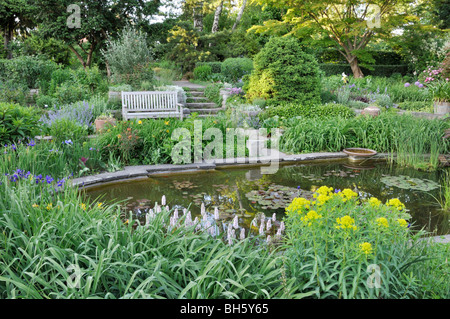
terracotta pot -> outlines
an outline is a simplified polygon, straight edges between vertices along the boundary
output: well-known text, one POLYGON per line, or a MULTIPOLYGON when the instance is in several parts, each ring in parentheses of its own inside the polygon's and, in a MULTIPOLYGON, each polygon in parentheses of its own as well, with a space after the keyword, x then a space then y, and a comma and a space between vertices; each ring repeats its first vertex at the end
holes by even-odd
POLYGON ((94 123, 95 123, 95 127, 97 132, 101 132, 102 130, 107 129, 108 126, 113 126, 116 124, 116 120, 113 118, 110 118, 106 119, 96 119, 94 123))
POLYGON ((352 162, 356 162, 364 160, 373 156, 377 154, 377 151, 369 149, 361 148, 348 148, 343 150, 343 152, 347 154, 349 156, 349 160, 352 162))

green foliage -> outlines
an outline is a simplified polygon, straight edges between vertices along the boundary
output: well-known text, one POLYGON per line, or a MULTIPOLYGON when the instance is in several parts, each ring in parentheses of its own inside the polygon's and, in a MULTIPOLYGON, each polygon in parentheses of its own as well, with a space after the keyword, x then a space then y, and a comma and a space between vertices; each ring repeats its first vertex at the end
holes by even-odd
POLYGON ((432 104, 430 101, 406 101, 398 104, 398 108, 402 110, 415 111, 429 112, 433 109, 432 104))
POLYGON ((275 116, 279 116, 281 118, 292 118, 296 117, 313 118, 332 118, 339 117, 347 119, 355 116, 355 112, 347 106, 339 104, 334 103, 324 104, 325 105, 317 104, 319 105, 312 104, 304 105, 296 103, 290 103, 277 106, 270 106, 259 116, 263 119, 267 119, 275 116))
POLYGON ((19 168, 25 172, 30 171, 35 176, 40 175, 44 176, 49 175, 56 179, 66 178, 72 174, 75 177, 94 173, 104 169, 98 149, 95 141, 91 140, 82 143, 76 142, 71 143, 64 140, 62 142, 48 141, 38 141, 31 139, 27 139, 19 143, 15 143, 14 148, 10 145, 7 145, 0 154, 0 172, 3 174, 10 174, 19 168), (83 157, 87 159, 84 164, 81 160, 83 157))
POLYGON ((250 77, 247 92, 247 97, 251 100, 258 97, 267 99, 268 104, 278 104, 284 102, 295 101, 299 103, 320 103, 320 98, 321 86, 318 63, 313 56, 304 52, 296 39, 291 37, 283 37, 281 38, 272 38, 258 54, 254 57, 254 64, 255 68, 250 77))
POLYGON ((246 75, 251 73, 253 69, 253 61, 248 58, 229 58, 222 62, 221 71, 222 75, 226 81, 232 83, 236 82, 240 79, 246 75))
POLYGON ((145 36, 141 31, 137 31, 131 28, 125 28, 122 32, 118 40, 112 40, 108 42, 106 50, 102 51, 103 56, 109 64, 112 74, 114 83, 124 83, 137 86, 144 81, 154 82, 154 73, 150 67, 150 63, 153 58, 153 53, 151 47, 147 44, 147 40, 145 36))
POLYGON ((21 104, 25 104, 27 95, 30 90, 24 85, 16 82, 10 81, 6 81, 4 82, 0 81, 0 102, 13 103, 21 104))
POLYGON ((217 104, 215 105, 221 105, 222 103, 222 96, 220 95, 220 91, 223 87, 223 84, 219 83, 213 83, 207 85, 204 92, 206 97, 211 101, 215 103, 217 104))
MULTIPOLYGON (((144 119, 141 121, 135 121, 121 122, 99 136, 99 142, 102 148, 102 154, 106 157, 110 154, 119 159, 125 164, 143 165, 158 164, 173 164, 192 163, 194 160, 194 148, 192 147, 187 151, 187 158, 182 158, 182 163, 176 162, 177 160, 172 153, 174 146, 179 144, 180 140, 172 139, 175 129, 186 129, 190 135, 185 137, 191 142, 191 146, 194 146, 194 121, 199 119, 192 113, 191 117, 182 121, 174 119, 144 119)), ((203 133, 209 128, 213 127, 219 129, 226 137, 227 127, 227 121, 217 116, 208 118, 202 119, 202 127, 203 133)), ((223 138, 223 153, 221 156, 226 156, 226 138, 223 138)), ((211 143, 209 141, 202 141, 203 147, 211 143)))
POLYGON ((427 86, 431 92, 433 97, 433 100, 437 102, 450 102, 450 81, 442 80, 431 81, 427 86))
POLYGON ((315 119, 298 117, 285 121, 288 127, 281 138, 280 143, 282 151, 293 153, 302 153, 328 151, 332 152, 341 151, 345 148, 358 147, 373 149, 380 152, 396 154, 396 158, 391 158, 400 164, 428 169, 434 169, 438 166, 438 154, 448 154, 450 149, 450 142, 442 138, 446 129, 450 128, 449 123, 441 120, 432 120, 406 115, 393 114, 389 112, 384 112, 377 117, 367 116, 359 116, 347 119, 337 117, 333 118, 315 119))
MULTIPOLYGON (((401 65, 386 65, 376 64, 378 65, 373 65, 373 69, 369 69, 365 67, 361 67, 362 72, 366 75, 378 76, 385 77, 389 77, 396 73, 399 73, 405 76, 408 72, 408 66, 403 64, 401 65)), ((320 63, 320 68, 325 74, 327 76, 345 73, 348 74, 352 74, 352 70, 348 64, 323 63, 320 63)))
POLYGON ((203 65, 207 65, 211 67, 211 73, 216 74, 221 73, 222 67, 222 62, 200 62, 196 64, 196 67, 203 66, 203 65))
POLYGON ((207 61, 211 53, 208 51, 199 50, 200 42, 200 34, 197 30, 193 29, 192 25, 186 23, 182 23, 174 27, 169 32, 169 37, 166 39, 171 47, 167 55, 167 59, 181 66, 183 73, 192 72, 198 63, 207 61))
POLYGON ((36 106, 42 108, 55 106, 58 102, 57 101, 54 97, 46 95, 41 94, 40 93, 36 99, 36 106))
POLYGON ((8 60, 0 60, 0 82, 10 82, 21 85, 31 89, 34 88, 39 88, 45 91, 52 74, 58 67, 56 63, 36 57, 28 56, 23 56, 8 60))
POLYGON ((212 73, 212 69, 211 66, 207 65, 200 65, 195 68, 193 72, 195 81, 196 80, 204 81, 208 81, 210 78, 212 73))
POLYGON ((16 142, 18 139, 32 138, 39 133, 39 127, 38 122, 40 117, 39 110, 14 104, 0 103, 0 144, 16 142))
POLYGON ((418 240, 424 233, 408 226, 409 215, 405 211, 402 203, 395 199, 384 204, 376 198, 365 199, 358 198, 358 194, 349 189, 335 192, 332 187, 321 186, 316 192, 314 199, 296 198, 287 209, 286 227, 287 233, 284 247, 286 259, 287 276, 296 278, 295 286, 302 287, 298 293, 312 294, 317 298, 361 299, 384 298, 415 298, 421 293, 421 283, 417 268, 427 263, 427 257, 434 255, 426 242, 418 240), (377 264, 378 271, 369 268, 377 264), (414 272, 411 265, 417 265, 414 272))
POLYGON ((71 141, 76 143, 85 140, 88 134, 88 130, 87 126, 81 125, 71 119, 66 118, 62 118, 54 121, 47 131, 48 135, 52 136, 54 140, 57 144, 60 144, 67 140, 71 140, 71 141))
POLYGON ((52 74, 49 87, 47 92, 44 91, 40 93, 51 97, 60 104, 69 104, 84 100, 89 100, 92 95, 97 94, 105 94, 108 90, 108 84, 106 79, 97 66, 93 66, 93 67, 86 69, 81 68, 73 70, 68 68, 55 70, 52 74))
MULTIPOLYGON (((101 298, 185 298, 194 299, 207 297, 212 299, 229 298, 281 298, 289 296, 291 279, 281 283, 282 269, 278 266, 283 260, 264 246, 255 246, 255 240, 248 239, 234 245, 228 245, 221 239, 212 238, 205 232, 196 232, 194 227, 167 228, 173 212, 163 207, 161 212, 144 227, 130 216, 124 216, 128 223, 120 216, 119 206, 114 203, 102 203, 81 197, 76 189, 68 187, 53 196, 46 189, 46 185, 33 185, 33 181, 10 186, 3 175, 0 188, 1 208, 0 223, 3 237, 10 240, 0 242, 3 268, 0 277, 0 297, 33 299, 50 297, 68 299, 101 298), (80 277, 71 281, 79 284, 79 289, 70 285, 70 266, 80 270, 80 277), (22 248, 33 246, 25 254, 22 248)), ((184 216, 180 222, 184 224, 184 216)))

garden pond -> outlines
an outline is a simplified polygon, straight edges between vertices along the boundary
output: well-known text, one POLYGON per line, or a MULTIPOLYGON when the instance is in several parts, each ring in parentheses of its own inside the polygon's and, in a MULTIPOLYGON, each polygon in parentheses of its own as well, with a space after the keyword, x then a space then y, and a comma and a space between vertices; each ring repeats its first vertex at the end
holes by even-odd
POLYGON ((237 214, 241 227, 249 228, 253 219, 264 217, 268 218, 276 214, 276 220, 281 220, 285 213, 285 209, 295 197, 311 197, 314 191, 321 186, 329 186, 338 189, 350 188, 358 193, 362 198, 376 197, 383 202, 395 197, 405 204, 414 227, 422 227, 436 235, 450 234, 449 220, 450 213, 442 209, 439 201, 443 200, 443 171, 428 172, 392 165, 380 160, 368 160, 361 164, 355 164, 345 160, 338 161, 307 163, 291 165, 282 165, 275 174, 261 175, 261 167, 232 167, 203 171, 152 175, 147 179, 127 181, 88 188, 85 193, 91 198, 104 203, 121 201, 123 213, 133 212, 135 218, 145 223, 145 216, 149 209, 154 207, 156 201, 161 206, 161 197, 165 195, 168 207, 185 208, 191 211, 193 217, 200 216, 203 203, 208 215, 212 216, 216 206, 219 212, 219 219, 225 222, 231 221, 237 214))

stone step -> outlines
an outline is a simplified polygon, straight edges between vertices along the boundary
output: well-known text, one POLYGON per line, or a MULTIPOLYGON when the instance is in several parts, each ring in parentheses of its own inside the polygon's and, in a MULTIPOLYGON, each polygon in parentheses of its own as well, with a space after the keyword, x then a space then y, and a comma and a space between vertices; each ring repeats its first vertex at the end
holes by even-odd
POLYGON ((203 92, 205 89, 205 87, 195 86, 193 87, 182 87, 186 92, 199 91, 203 92))
POLYGON ((216 114, 223 109, 219 108, 216 108, 214 109, 192 109, 190 113, 190 114, 194 113, 198 113, 199 115, 206 114, 216 114))
POLYGON ((194 102, 196 103, 186 103, 185 107, 191 109, 203 109, 218 108, 218 106, 214 103, 210 102, 202 103, 194 102))
POLYGON ((204 92, 194 91, 188 91, 186 92, 189 98, 189 96, 196 97, 202 97, 204 96, 204 92))
POLYGON ((194 103, 199 102, 201 103, 202 101, 209 102, 208 98, 203 96, 193 96, 191 97, 187 97, 188 104, 189 103, 194 103), (191 101, 193 102, 190 102, 191 101))

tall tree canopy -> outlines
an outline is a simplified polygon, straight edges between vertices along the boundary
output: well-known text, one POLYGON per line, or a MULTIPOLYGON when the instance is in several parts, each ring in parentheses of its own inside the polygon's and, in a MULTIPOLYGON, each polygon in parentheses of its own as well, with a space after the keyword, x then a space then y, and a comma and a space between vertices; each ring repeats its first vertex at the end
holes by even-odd
POLYGON ((359 78, 364 76, 360 68, 358 59, 364 58, 365 52, 364 50, 370 42, 376 38, 390 36, 393 30, 418 19, 418 17, 408 12, 416 0, 374 0, 368 1, 358 0, 252 0, 262 5, 270 5, 274 7, 285 9, 286 13, 281 21, 268 21, 262 26, 257 26, 253 28, 262 30, 282 24, 290 26, 291 34, 303 36, 310 35, 315 38, 322 34, 322 39, 331 40, 350 65, 354 76, 359 78))
POLYGON ((33 10, 33 6, 26 0, 0 0, 0 29, 3 35, 4 41, 4 48, 7 53, 7 58, 10 59, 12 58, 12 54, 11 50, 9 46, 10 42, 13 38, 15 33, 19 31, 25 32, 26 28, 33 26, 33 21, 31 13, 33 10))
POLYGON ((39 28, 41 32, 45 37, 58 39, 64 41, 85 68, 91 66, 93 53, 104 46, 105 41, 111 36, 115 35, 128 24, 140 22, 150 17, 158 11, 160 4, 160 0, 153 0, 149 1, 141 0, 118 0, 114 1, 104 0, 87 0, 83 1, 63 0, 31 0, 39 10, 36 15, 39 22, 39 28), (76 19, 79 13, 79 25, 74 27, 71 23, 71 19, 76 19), (80 11, 73 10, 73 5, 79 6, 80 11))

